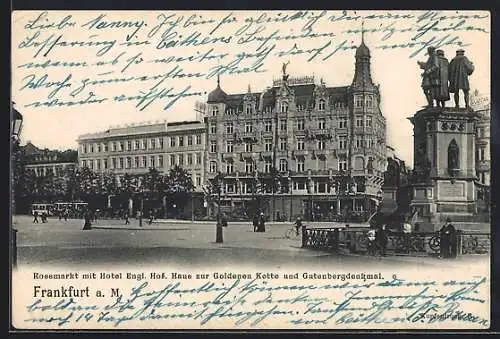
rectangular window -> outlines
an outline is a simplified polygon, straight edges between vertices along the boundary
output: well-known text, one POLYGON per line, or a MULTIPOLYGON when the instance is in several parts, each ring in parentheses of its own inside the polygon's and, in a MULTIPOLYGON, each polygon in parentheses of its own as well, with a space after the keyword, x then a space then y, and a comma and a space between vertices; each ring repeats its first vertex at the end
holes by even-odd
POLYGON ((215 161, 211 161, 209 167, 211 173, 213 173, 217 172, 217 162, 215 161))
POLYGON ((320 150, 324 150, 325 148, 325 141, 323 140, 318 140, 318 149, 320 150))
POLYGON ((367 116, 366 119, 366 126, 368 127, 372 127, 372 118, 371 116, 367 116))
POLYGON ((163 155, 159 155, 158 158, 158 166, 159 168, 163 168, 163 155))
POLYGON ((93 153, 94 151, 94 144, 90 144, 90 152, 93 153))
POLYGON ((170 166, 172 167, 176 165, 176 159, 175 155, 171 154, 173 155, 170 155, 170 166))
POLYGON ((193 165, 193 158, 192 154, 188 154, 187 157, 187 163, 189 166, 193 165))
POLYGON ((120 142, 119 143, 119 151, 124 151, 125 147, 125 143, 122 141, 120 142))
POLYGON ((251 122, 246 122, 245 125, 245 132, 247 133, 251 133, 253 130, 253 126, 251 122))
POLYGON ((147 141, 146 139, 142 139, 141 142, 141 149, 145 150, 147 147, 147 141))
POLYGON ((340 136, 339 139, 339 148, 342 149, 346 149, 347 147, 347 136, 340 136))
POLYGON ((280 130, 282 131, 286 131, 287 129, 287 120, 285 119, 281 119, 280 122, 280 130))
POLYGON ((287 138, 280 138, 280 150, 283 151, 287 150, 287 138))
POLYGON ((340 118, 339 121, 339 128, 347 128, 347 118, 340 118))
POLYGON ((297 122, 297 130, 304 130, 305 126, 305 120, 303 119, 298 119, 297 122))
POLYGON ((187 140, 188 146, 192 146, 193 144, 193 136, 191 135, 190 134, 187 138, 187 140))
POLYGON ((253 144, 251 143, 245 143, 245 151, 248 152, 252 152, 253 148, 253 144))
POLYGON ((112 167, 114 170, 117 166, 117 162, 116 158, 112 158, 112 167))
POLYGON ((103 147, 104 151, 104 152, 108 152, 108 143, 104 143, 103 147))
POLYGON ((134 159, 134 166, 135 168, 139 168, 140 166, 139 162, 139 158, 137 155, 134 159))
POLYGON ((233 173, 234 168, 233 163, 227 163, 226 166, 226 173, 230 174, 233 173))
POLYGON ((183 147, 184 145, 184 138, 183 136, 179 136, 179 144, 178 142, 179 147, 183 147))
POLYGON ((326 127, 326 123, 324 118, 320 118, 319 120, 318 118, 318 128, 321 129, 325 129, 326 127))
POLYGON ((92 169, 95 167, 93 166, 94 164, 95 163, 91 160, 89 160, 89 168, 92 169))
POLYGON ((253 168, 254 166, 253 162, 247 161, 245 164, 245 172, 247 173, 251 173, 253 172, 253 168))
POLYGON ((170 147, 176 147, 176 138, 174 137, 170 137, 170 147))
POLYGON ((270 152, 268 151, 272 151, 272 139, 268 138, 267 138, 264 140, 265 144, 265 151, 270 152))
POLYGON ((163 137, 162 137, 158 139, 159 143, 159 149, 163 149, 164 147, 164 142, 163 137))
POLYGON ((210 125, 210 133, 212 134, 216 134, 217 132, 217 127, 215 122, 211 122, 210 125))
POLYGON ((101 151, 101 144, 97 144, 97 152, 100 153, 101 151))
POLYGON ((183 154, 179 154, 178 157, 178 163, 180 167, 183 167, 184 163, 184 156, 183 154))
POLYGON ((202 155, 201 153, 197 153, 196 156, 196 158, 197 164, 201 164, 202 162, 202 155))
POLYGON ((197 174, 196 175, 196 186, 199 186, 197 187, 201 186, 201 175, 197 174))
POLYGON ((358 117, 360 116, 356 117, 356 127, 363 127, 363 117, 358 117))
POLYGON ((212 153, 216 153, 217 151, 217 145, 216 141, 212 140, 211 142, 210 140, 210 152, 212 153))
POLYGON ((126 151, 130 151, 132 146, 132 143, 129 139, 126 143, 126 151))
POLYGON ((361 148, 363 147, 362 143, 363 141, 361 137, 356 137, 355 142, 356 148, 361 148))
POLYGON ((155 158, 154 156, 150 156, 150 166, 151 168, 155 168, 156 167, 155 164, 155 158))
POLYGON ((297 150, 304 150, 305 148, 304 137, 297 137, 297 150))
POLYGON ((304 160, 300 159, 302 160, 297 160, 297 171, 300 172, 304 172, 305 168, 305 165, 304 160))
POLYGON ((126 168, 131 168, 131 159, 132 158, 128 157, 126 159, 126 168))
POLYGON ((82 167, 87 167, 87 161, 86 160, 82 160, 82 167))
POLYGON ((119 158, 119 168, 124 168, 124 158, 119 158))
POLYGON ((155 139, 151 139, 150 143, 151 141, 151 149, 156 149, 156 141, 155 139))
POLYGON ((265 132, 272 132, 272 121, 270 120, 266 120, 264 124, 265 130, 265 132))
POLYGON ((345 159, 340 159, 338 163, 339 167, 339 170, 342 171, 346 171, 347 169, 347 160, 345 159))
POLYGON ((288 170, 288 164, 286 160, 284 159, 280 159, 279 166, 279 170, 282 172, 284 172, 288 170))
POLYGON ((142 162, 141 166, 142 168, 146 168, 147 166, 147 158, 146 156, 142 156, 142 162))
POLYGON ((105 170, 108 169, 108 160, 107 159, 103 159, 103 167, 105 170))
POLYGON ((232 134, 234 130, 233 122, 227 122, 226 125, 226 131, 228 134, 232 134))
POLYGON ((226 146, 226 152, 231 153, 234 151, 233 145, 233 141, 232 140, 228 140, 226 146))
POLYGON ((139 150, 140 148, 140 144, 139 140, 135 140, 134 143, 134 150, 139 150))
POLYGON ((264 171, 267 173, 270 173, 271 172, 272 164, 270 160, 266 160, 265 163, 264 167, 264 171))
POLYGON ((196 144, 199 145, 201 144, 201 135, 196 135, 196 144))

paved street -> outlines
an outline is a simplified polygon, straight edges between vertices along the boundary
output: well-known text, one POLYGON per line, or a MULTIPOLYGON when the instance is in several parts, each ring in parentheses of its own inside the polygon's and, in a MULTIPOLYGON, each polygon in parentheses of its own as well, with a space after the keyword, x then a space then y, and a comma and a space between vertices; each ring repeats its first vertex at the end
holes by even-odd
MULTIPOLYGON (((334 268, 393 268, 397 265, 406 266, 410 264, 428 266, 443 265, 441 260, 433 258, 377 258, 362 256, 340 255, 300 248, 300 240, 285 239, 284 235, 290 224, 279 224, 267 225, 265 233, 254 233, 250 223, 230 223, 229 227, 224 228, 224 243, 220 244, 215 243, 215 223, 165 222, 149 225, 145 222, 141 229, 138 225, 138 220, 131 219, 131 225, 125 225, 123 220, 101 220, 93 224, 93 230, 82 231, 83 220, 60 221, 52 218, 46 224, 32 224, 32 218, 27 216, 15 216, 14 226, 17 230, 18 262, 19 267, 30 265, 39 267, 78 265, 83 267, 88 266, 130 265, 144 266, 167 265, 198 267, 236 265, 271 268, 301 267, 325 269, 334 268)), ((461 265, 471 263, 488 265, 489 260, 488 256, 471 256, 460 258, 452 262, 447 262, 446 266, 461 265)))

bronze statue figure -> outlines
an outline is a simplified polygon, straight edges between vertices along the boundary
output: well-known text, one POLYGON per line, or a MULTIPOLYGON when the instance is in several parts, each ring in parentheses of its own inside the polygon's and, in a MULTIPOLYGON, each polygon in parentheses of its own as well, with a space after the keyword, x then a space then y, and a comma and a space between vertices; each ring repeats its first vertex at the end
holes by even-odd
POLYGON ((464 95, 465 103, 466 108, 470 108, 469 105, 469 90, 470 88, 468 78, 474 71, 474 66, 472 62, 464 55, 464 50, 457 50, 456 55, 452 60, 449 65, 449 92, 454 93, 455 108, 459 108, 459 91, 462 90, 464 95))
POLYGON ((427 50, 429 56, 427 62, 417 62, 420 68, 424 70, 422 74, 422 87, 428 103, 428 107, 434 107, 434 100, 438 101, 437 100, 437 93, 438 91, 440 78, 439 77, 439 59, 435 51, 436 51, 435 47, 430 46, 427 50))
POLYGON ((436 54, 437 54, 439 62, 439 72, 438 70, 439 78, 439 85, 437 88, 436 98, 438 106, 445 107, 445 102, 450 100, 449 90, 448 85, 448 74, 449 64, 448 60, 444 55, 444 50, 437 50, 436 54))

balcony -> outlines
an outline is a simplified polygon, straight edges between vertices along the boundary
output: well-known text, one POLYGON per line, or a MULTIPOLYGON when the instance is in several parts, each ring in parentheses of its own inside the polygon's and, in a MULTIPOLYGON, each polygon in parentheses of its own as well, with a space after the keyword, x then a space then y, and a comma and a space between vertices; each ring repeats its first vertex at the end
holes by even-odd
POLYGON ((261 157, 266 158, 272 158, 273 154, 273 151, 264 151, 262 152, 261 153, 261 157))
POLYGON ((292 152, 292 156, 293 158, 300 157, 304 157, 308 155, 309 153, 309 151, 307 150, 293 150, 292 152))
POLYGON ((222 156, 222 160, 225 161, 229 159, 233 159, 234 160, 238 158, 236 153, 232 152, 228 153, 223 153, 222 156))
POLYGON ((322 158, 326 158, 328 156, 329 152, 327 149, 316 149, 312 151, 313 158, 317 158, 315 157, 322 158))
POLYGON ((240 154, 240 158, 243 159, 250 159, 255 161, 258 160, 259 154, 258 152, 241 152, 240 154))
POLYGON ((310 133, 308 134, 321 138, 331 138, 331 133, 329 129, 323 128, 325 129, 314 128, 312 129, 310 129, 310 133))
POLYGON ((258 141, 257 134, 259 133, 255 132, 242 132, 244 133, 239 133, 239 137, 244 141, 249 141, 256 142, 258 141))

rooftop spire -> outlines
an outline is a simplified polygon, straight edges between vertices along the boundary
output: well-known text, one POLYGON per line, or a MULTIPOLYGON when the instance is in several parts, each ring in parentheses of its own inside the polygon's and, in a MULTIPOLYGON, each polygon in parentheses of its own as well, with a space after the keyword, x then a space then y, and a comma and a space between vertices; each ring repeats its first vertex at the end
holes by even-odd
POLYGON ((361 34, 362 32, 362 39, 361 43, 364 44, 364 19, 362 22, 361 34))
POLYGON ((220 87, 220 74, 218 74, 217 77, 217 86, 220 87))

